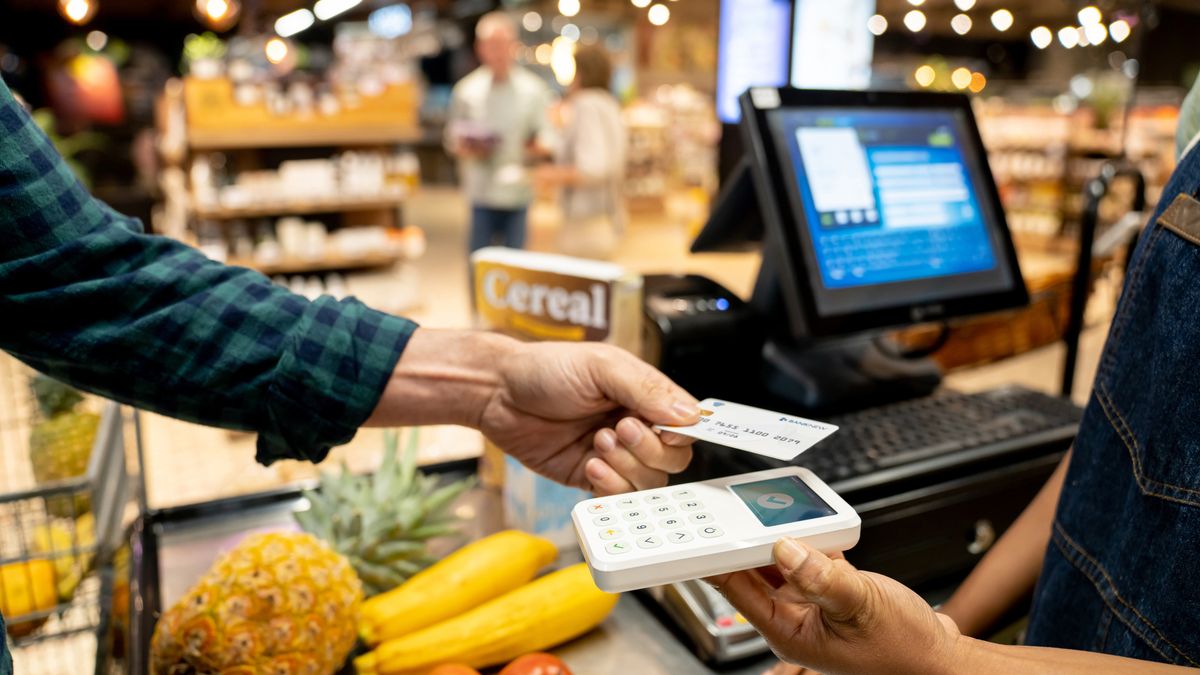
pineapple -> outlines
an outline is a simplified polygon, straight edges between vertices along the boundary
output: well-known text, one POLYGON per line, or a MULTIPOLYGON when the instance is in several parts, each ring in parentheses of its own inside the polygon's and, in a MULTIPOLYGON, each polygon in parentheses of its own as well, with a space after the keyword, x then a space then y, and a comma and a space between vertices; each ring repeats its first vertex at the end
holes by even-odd
MULTIPOLYGON (((35 480, 40 484, 52 483, 77 477, 85 474, 100 420, 99 415, 79 408, 84 398, 76 389, 40 373, 31 380, 31 387, 41 412, 41 419, 33 426, 30 437, 30 456, 35 480)), ((47 509, 53 515, 61 517, 75 517, 91 510, 88 494, 78 493, 73 498, 65 496, 47 498, 47 509)))
POLYGON ((347 561, 323 542, 306 533, 270 533, 251 536, 221 558, 184 597, 160 617, 151 644, 151 674, 159 675, 283 673, 313 675, 330 675, 340 669, 355 643, 355 625, 362 596, 361 584, 347 561))
POLYGON ((346 471, 322 476, 320 490, 306 492, 311 508, 295 516, 305 533, 275 533, 251 537, 218 561, 188 594, 160 618, 151 645, 152 674, 165 675, 201 673, 306 673, 328 675, 341 668, 356 639, 358 612, 364 589, 371 594, 389 590, 435 561, 426 553, 426 540, 459 532, 448 507, 471 484, 470 480, 439 487, 437 479, 416 471, 416 433, 411 436, 402 459, 397 453, 398 434, 387 432, 384 460, 376 475, 358 477, 346 471))
POLYGON ((385 433, 385 451, 380 468, 373 475, 355 476, 344 468, 339 474, 322 474, 319 490, 304 493, 311 505, 310 509, 296 514, 296 520, 303 529, 325 540, 348 559, 363 583, 366 596, 370 597, 392 589, 435 561, 427 552, 426 541, 435 537, 459 534, 458 519, 448 510, 456 498, 474 483, 469 479, 439 487, 437 477, 423 475, 416 469, 417 431, 412 430, 402 458, 397 455, 399 433, 391 429, 385 433))

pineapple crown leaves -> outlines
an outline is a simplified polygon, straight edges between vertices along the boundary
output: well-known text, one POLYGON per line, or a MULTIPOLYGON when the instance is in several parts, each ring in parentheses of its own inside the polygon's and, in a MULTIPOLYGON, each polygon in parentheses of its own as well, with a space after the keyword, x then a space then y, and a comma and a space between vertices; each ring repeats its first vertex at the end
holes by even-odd
POLYGON ((38 373, 30 381, 30 386, 43 416, 48 418, 71 410, 83 401, 83 396, 78 390, 47 375, 38 373))
POLYGON ((401 452, 399 430, 389 430, 384 433, 385 449, 380 467, 373 475, 355 476, 343 465, 341 472, 322 473, 318 490, 305 491, 311 508, 294 516, 303 529, 325 540, 336 550, 347 557, 363 582, 367 596, 395 587, 434 561, 426 552, 426 541, 435 537, 459 534, 459 519, 448 511, 454 500, 474 484, 471 479, 444 485, 435 477, 422 474, 416 469, 418 432, 412 430, 401 452))

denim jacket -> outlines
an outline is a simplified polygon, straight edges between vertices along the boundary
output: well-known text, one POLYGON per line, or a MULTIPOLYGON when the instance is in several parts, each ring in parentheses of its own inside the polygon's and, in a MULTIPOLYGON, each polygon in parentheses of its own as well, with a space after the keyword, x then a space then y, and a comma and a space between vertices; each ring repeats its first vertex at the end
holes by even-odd
POLYGON ((1092 651, 1200 668, 1200 452, 1200 151, 1193 150, 1182 159, 1131 259, 1125 287, 1105 345, 1093 391, 1083 419, 1052 528, 1052 535, 1035 595, 1027 639, 1030 644, 1092 651))

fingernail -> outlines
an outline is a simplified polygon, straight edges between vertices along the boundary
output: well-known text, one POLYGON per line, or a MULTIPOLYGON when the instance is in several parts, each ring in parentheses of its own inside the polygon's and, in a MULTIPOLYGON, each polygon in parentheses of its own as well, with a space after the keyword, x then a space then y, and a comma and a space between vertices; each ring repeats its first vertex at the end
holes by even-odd
POLYGON ((625 446, 629 447, 637 445, 642 439, 643 433, 639 425, 632 420, 628 419, 620 421, 616 428, 617 435, 625 446))
POLYGON ((616 445, 615 435, 611 430, 605 429, 598 432, 595 437, 594 443, 598 450, 604 453, 609 453, 613 451, 616 445))
POLYGON ((672 411, 679 417, 689 419, 699 415, 700 411, 697 404, 683 401, 677 401, 671 405, 672 411))
POLYGON ((585 472, 593 479, 603 479, 607 477, 609 473, 607 464, 603 461, 597 458, 592 458, 585 466, 585 472))
POLYGON ((785 568, 790 570, 798 567, 805 562, 809 554, 808 550, 797 543, 794 539, 788 538, 783 538, 775 545, 775 553, 776 561, 785 568))

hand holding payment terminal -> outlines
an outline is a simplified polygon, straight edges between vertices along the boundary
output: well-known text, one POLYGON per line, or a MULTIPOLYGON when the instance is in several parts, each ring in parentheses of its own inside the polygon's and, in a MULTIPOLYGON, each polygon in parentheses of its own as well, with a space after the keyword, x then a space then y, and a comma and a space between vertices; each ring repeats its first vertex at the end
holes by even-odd
POLYGON ((772 546, 783 536, 799 538, 821 551, 838 552, 852 548, 859 539, 860 519, 856 512, 808 469, 788 467, 581 501, 573 508, 572 517, 583 552, 598 588, 608 592, 622 592, 772 564, 772 546))

